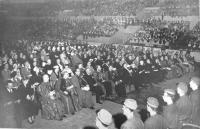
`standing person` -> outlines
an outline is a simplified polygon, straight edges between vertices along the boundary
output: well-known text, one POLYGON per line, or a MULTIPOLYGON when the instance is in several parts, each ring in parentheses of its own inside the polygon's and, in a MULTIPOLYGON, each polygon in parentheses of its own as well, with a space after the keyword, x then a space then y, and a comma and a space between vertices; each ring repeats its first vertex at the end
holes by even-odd
POLYGON ((165 120, 163 116, 159 115, 157 112, 159 105, 159 103, 157 99, 153 97, 149 97, 147 100, 147 111, 150 113, 150 117, 146 120, 144 124, 145 128, 146 129, 167 129, 167 125, 165 120))
POLYGON ((177 114, 178 112, 178 122, 180 127, 181 127, 183 122, 190 122, 190 119, 192 111, 192 104, 190 100, 188 94, 187 96, 188 89, 187 84, 183 82, 180 82, 177 86, 177 92, 180 98, 177 100, 176 105, 178 109, 177 114))
POLYGON ((174 90, 172 89, 165 89, 164 91, 164 95, 162 97, 165 103, 166 101, 167 105, 163 107, 163 115, 165 118, 167 122, 168 128, 172 129, 176 129, 177 127, 177 107, 175 103, 174 105, 175 94, 176 94, 174 90))
POLYGON ((190 97, 190 98, 192 105, 192 113, 191 118, 193 123, 196 124, 200 124, 200 92, 199 88, 200 84, 200 78, 196 77, 192 77, 189 84, 190 84, 190 89, 191 87, 192 91, 189 97, 190 97))
POLYGON ((102 109, 97 113, 96 120, 96 125, 98 129, 109 129, 109 127, 112 123, 113 119, 112 121, 112 114, 108 111, 104 109, 102 109))
POLYGON ((126 122, 122 124, 121 129, 144 129, 144 125, 141 119, 140 120, 140 116, 136 111, 138 106, 136 100, 132 99, 126 99, 123 106, 122 111, 123 109, 123 114, 127 117, 127 121, 126 122))

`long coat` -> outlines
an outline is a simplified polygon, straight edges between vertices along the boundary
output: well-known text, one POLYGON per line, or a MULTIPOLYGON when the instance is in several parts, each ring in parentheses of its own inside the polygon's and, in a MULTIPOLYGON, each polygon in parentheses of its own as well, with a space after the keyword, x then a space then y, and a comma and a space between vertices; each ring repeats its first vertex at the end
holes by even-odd
POLYGON ((199 124, 200 122, 200 91, 198 90, 194 90, 196 91, 192 91, 190 95, 190 99, 192 104, 192 113, 191 118, 193 123, 195 124, 199 124))
POLYGON ((128 120, 124 123, 122 125, 120 129, 144 129, 144 124, 140 118, 139 115, 140 114, 134 113, 135 114, 133 118, 128 120))
POLYGON ((163 115, 165 118, 167 122, 168 127, 171 129, 176 129, 178 125, 176 124, 178 124, 177 121, 178 123, 177 118, 177 110, 178 110, 175 104, 170 104, 172 105, 168 105, 163 108, 163 115))

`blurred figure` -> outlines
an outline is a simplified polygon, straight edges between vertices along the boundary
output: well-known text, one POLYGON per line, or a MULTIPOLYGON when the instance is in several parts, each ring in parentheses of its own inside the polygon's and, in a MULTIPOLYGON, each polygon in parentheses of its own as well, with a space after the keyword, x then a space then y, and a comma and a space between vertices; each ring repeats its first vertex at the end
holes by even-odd
POLYGON ((0 91, 1 94, 0 95, 2 103, 1 101, 2 108, 1 111, 2 111, 1 114, 3 118, 1 122, 2 122, 2 126, 0 127, 9 128, 21 128, 22 121, 19 120, 22 120, 17 118, 21 116, 18 116, 18 110, 16 110, 20 108, 17 108, 18 104, 20 104, 21 101, 16 94, 15 86, 13 85, 12 81, 8 80, 10 81, 7 81, 7 85, 1 89, 3 90, 0 91))
POLYGON ((96 125, 98 128, 99 129, 109 129, 110 124, 111 125, 113 120, 112 119, 112 114, 106 110, 105 109, 101 109, 97 114, 96 121, 96 125))
POLYGON ((122 111, 123 109, 123 114, 127 117, 127 121, 126 122, 122 124, 121 129, 144 129, 144 125, 141 119, 140 120, 140 115, 138 114, 136 110, 138 106, 136 100, 132 99, 126 99, 123 106, 122 111))
POLYGON ((190 100, 188 94, 187 96, 188 89, 187 84, 183 82, 179 82, 181 83, 178 83, 177 88, 177 92, 180 98, 177 100, 176 105, 178 109, 177 114, 178 112, 178 120, 179 126, 182 126, 182 123, 185 122, 190 122, 190 119, 192 111, 192 104, 190 100))
POLYGON ((192 104, 192 116, 191 114, 192 123, 200 125, 200 92, 199 88, 200 84, 200 78, 198 77, 192 77, 189 84, 190 84, 190 89, 191 87, 192 91, 189 97, 190 97, 190 100, 192 104))
POLYGON ((165 118, 157 113, 157 110, 159 106, 159 103, 157 99, 153 97, 149 97, 147 100, 147 110, 150 114, 150 117, 146 120, 144 124, 145 128, 146 129, 167 129, 167 124, 165 118))
POLYGON ((168 104, 167 105, 163 107, 163 116, 166 118, 167 122, 168 128, 172 129, 176 129, 177 127, 177 107, 175 103, 174 105, 175 96, 176 94, 174 90, 172 89, 165 89, 164 91, 164 95, 162 97, 164 102, 168 104))

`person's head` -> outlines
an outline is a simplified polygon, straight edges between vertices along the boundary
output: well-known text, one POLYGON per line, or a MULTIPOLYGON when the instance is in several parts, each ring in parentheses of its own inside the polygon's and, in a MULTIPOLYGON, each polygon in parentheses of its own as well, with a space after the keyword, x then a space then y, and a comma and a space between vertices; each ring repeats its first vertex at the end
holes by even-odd
POLYGON ((158 65, 160 63, 158 58, 157 57, 155 61, 158 65))
POLYGON ((37 75, 40 71, 41 70, 37 67, 34 67, 33 70, 37 75))
POLYGON ((10 58, 8 61, 9 65, 13 65, 13 60, 10 58))
POLYGON ((106 109, 102 109, 97 113, 96 120, 96 125, 98 128, 99 129, 105 129, 109 127, 112 123, 112 114, 108 111, 106 109))
POLYGON ((198 77, 192 77, 189 83, 190 87, 193 91, 198 89, 200 85, 200 78, 198 77))
POLYGON ((165 56, 165 60, 168 60, 168 56, 165 56))
POLYGON ((122 111, 123 109, 123 114, 129 119, 131 119, 133 117, 133 113, 137 108, 138 106, 136 100, 132 99, 126 99, 123 106, 122 111))
POLYGON ((186 94, 188 90, 187 84, 183 82, 179 82, 177 85, 177 92, 179 96, 182 96, 186 94))
POLYGON ((100 65, 97 65, 97 72, 100 72, 102 69, 100 65))
POLYGON ((87 64, 88 68, 89 67, 91 66, 91 62, 90 60, 87 64))
POLYGON ((150 59, 147 59, 147 64, 150 64, 151 63, 150 59))
POLYGON ((56 58, 56 63, 59 64, 60 64, 61 60, 58 58, 57 60, 56 58))
POLYGON ((144 65, 144 61, 142 60, 141 59, 139 63, 141 63, 139 64, 143 66, 144 65))
POLYGON ((30 69, 31 67, 29 62, 27 61, 26 60, 25 64, 24 64, 27 69, 30 69))
POLYGON ((46 74, 44 74, 43 77, 43 82, 49 82, 49 76, 46 74))
POLYGON ((13 82, 10 80, 8 80, 7 83, 7 87, 8 89, 12 89, 13 87, 13 82))
POLYGON ((51 59, 48 59, 47 62, 48 65, 51 65, 52 61, 51 63, 51 59))
POLYGON ((175 93, 176 95, 175 90, 171 89, 166 89, 165 88, 164 93, 162 97, 165 103, 166 102, 169 106, 169 104, 173 104, 175 97, 175 93))
POLYGON ((147 111, 151 114, 156 114, 157 112, 158 106, 159 108, 159 103, 157 99, 153 97, 149 97, 147 100, 147 111))
POLYGON ((78 76, 82 75, 81 74, 81 72, 79 68, 78 67, 75 71, 75 74, 78 76))
POLYGON ((87 75, 91 75, 91 71, 88 67, 88 69, 86 69, 86 73, 87 75))
POLYGON ((79 69, 83 68, 83 64, 81 62, 78 66, 78 68, 81 68, 79 69))
POLYGON ((52 68, 54 68, 54 72, 57 73, 59 72, 59 67, 60 66, 56 65, 52 68))
POLYGON ((33 63, 33 67, 36 67, 37 66, 37 62, 35 60, 33 63))

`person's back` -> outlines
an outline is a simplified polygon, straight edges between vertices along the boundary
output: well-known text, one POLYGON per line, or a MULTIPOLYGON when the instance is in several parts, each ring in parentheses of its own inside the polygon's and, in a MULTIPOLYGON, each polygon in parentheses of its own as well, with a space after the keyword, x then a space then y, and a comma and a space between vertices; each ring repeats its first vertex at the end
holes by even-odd
POLYGON ((162 115, 157 114, 153 116, 152 116, 145 121, 144 125, 145 129, 167 129, 167 126, 165 122, 166 122, 164 118, 165 117, 160 116, 162 115))
POLYGON ((123 114, 126 116, 127 120, 121 125, 120 129, 144 129, 144 125, 139 114, 138 114, 136 110, 138 106, 137 107, 137 103, 136 100, 132 99, 126 99, 123 106, 122 111, 123 109, 123 114))
POLYGON ((137 117, 135 117, 132 119, 127 120, 123 125, 122 123, 121 129, 144 129, 144 125, 141 119, 137 117))
POLYGON ((178 109, 178 115, 179 121, 183 121, 189 119, 192 112, 192 105, 190 100, 188 96, 186 95, 185 95, 181 97, 177 100, 176 105, 178 109))
POLYGON ((192 91, 189 97, 192 104, 192 110, 191 119, 194 124, 200 124, 200 100, 199 102, 200 98, 200 92, 199 88, 200 84, 200 78, 198 77, 192 77, 190 83, 190 87, 192 90, 192 91))

